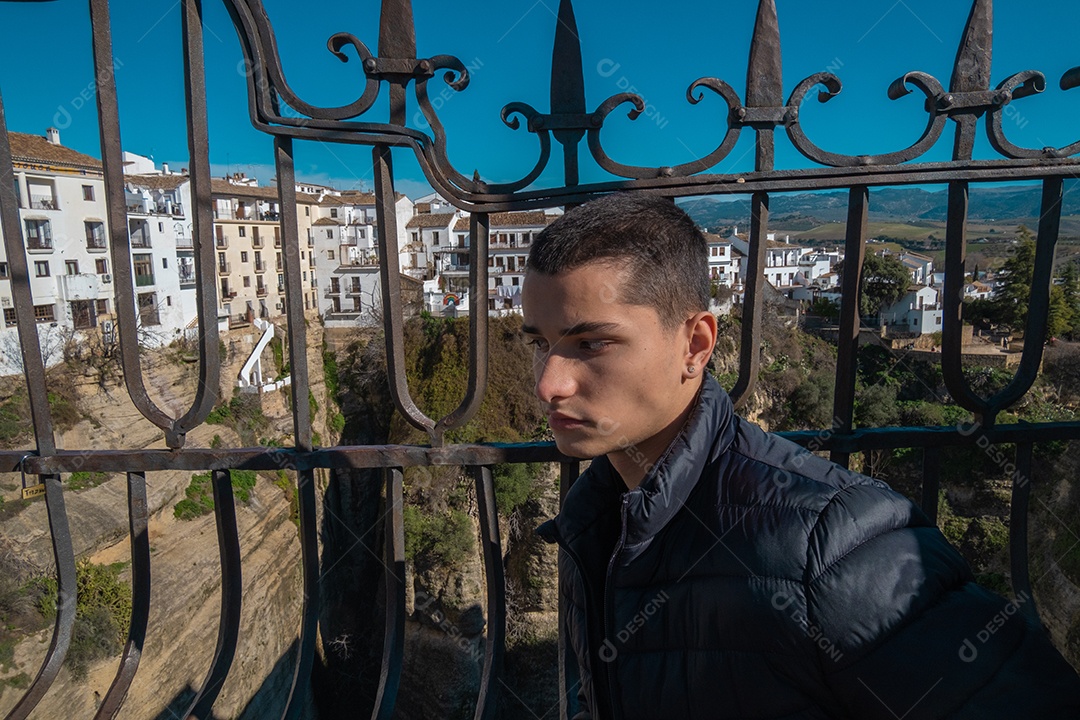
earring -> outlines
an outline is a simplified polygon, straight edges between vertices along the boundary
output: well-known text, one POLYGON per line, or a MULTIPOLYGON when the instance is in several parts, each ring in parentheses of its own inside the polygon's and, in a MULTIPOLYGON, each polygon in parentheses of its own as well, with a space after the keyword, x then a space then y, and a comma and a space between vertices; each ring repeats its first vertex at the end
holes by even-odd
POLYGON ((695 366, 688 366, 687 369, 688 373, 693 374, 694 374, 696 370, 695 366))

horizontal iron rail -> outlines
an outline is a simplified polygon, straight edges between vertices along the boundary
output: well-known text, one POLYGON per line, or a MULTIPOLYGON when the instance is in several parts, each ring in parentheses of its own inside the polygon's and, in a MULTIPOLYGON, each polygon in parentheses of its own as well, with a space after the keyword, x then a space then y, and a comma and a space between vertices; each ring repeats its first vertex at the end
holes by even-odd
MULTIPOLYGON (((223 451, 207 449, 163 450, 65 451, 47 456, 28 455, 24 452, 0 452, 0 470, 30 474, 69 473, 79 471, 119 472, 146 472, 176 470, 200 471, 221 469, 288 470, 412 467, 425 466, 480 466, 510 463, 575 461, 557 450, 553 443, 522 443, 516 444, 454 445, 439 448, 409 445, 338 446, 305 451, 283 448, 240 448, 223 451)), ((988 430, 975 425, 959 426, 856 429, 848 435, 827 430, 782 432, 774 433, 815 451, 834 451, 849 453, 870 450, 961 446, 974 444, 1039 443, 1080 439, 1080 421, 1054 423, 997 425, 988 430)))

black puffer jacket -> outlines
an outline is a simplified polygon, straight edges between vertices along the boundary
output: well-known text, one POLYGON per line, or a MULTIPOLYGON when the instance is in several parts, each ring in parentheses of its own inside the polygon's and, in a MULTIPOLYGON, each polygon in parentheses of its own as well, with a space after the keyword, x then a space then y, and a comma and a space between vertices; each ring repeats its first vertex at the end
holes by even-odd
POLYGON ((540 527, 539 534, 560 544, 560 591, 569 604, 564 629, 580 665, 576 718, 598 720, 656 720, 670 718, 914 720, 924 718, 1080 719, 1080 678, 1051 645, 1044 631, 1024 619, 1024 597, 1012 604, 974 584, 968 566, 918 508, 884 484, 835 465, 736 416, 725 392, 709 377, 685 429, 638 489, 628 492, 606 458, 597 459, 568 493, 560 516, 540 527))

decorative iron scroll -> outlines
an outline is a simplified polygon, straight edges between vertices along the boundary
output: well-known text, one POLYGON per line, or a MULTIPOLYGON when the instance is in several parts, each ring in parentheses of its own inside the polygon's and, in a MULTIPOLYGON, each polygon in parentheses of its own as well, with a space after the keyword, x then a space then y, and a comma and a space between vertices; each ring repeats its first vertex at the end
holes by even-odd
MULTIPOLYGON (((506 602, 492 465, 509 462, 560 462, 563 493, 577 475, 577 463, 546 443, 510 445, 445 445, 445 432, 465 425, 479 409, 487 386, 486 304, 489 219, 492 212, 573 205, 605 193, 635 189, 666 196, 751 194, 751 226, 738 379, 730 394, 739 405, 752 395, 758 371, 770 194, 841 187, 849 192, 845 257, 860 261, 865 257, 871 186, 947 183, 949 190, 943 333, 943 376, 952 398, 974 414, 974 422, 961 428, 853 428, 853 415, 858 332, 859 261, 843 278, 833 426, 826 432, 785 434, 846 464, 850 453, 882 448, 923 448, 923 505, 932 518, 936 514, 941 448, 979 442, 1017 444, 1017 466, 1030 469, 1034 442, 1080 439, 1080 422, 998 425, 997 415, 1026 395, 1036 377, 1046 332, 1053 256, 1059 232, 1063 179, 1080 171, 1080 141, 1060 148, 1023 148, 1007 138, 1002 121, 1009 104, 1046 90, 1046 76, 1034 70, 1016 72, 991 88, 993 1, 974 0, 948 86, 929 74, 910 71, 887 87, 891 100, 921 94, 927 116, 925 130, 911 146, 876 155, 846 155, 821 148, 800 123, 812 91, 823 106, 842 91, 840 77, 818 72, 797 83, 784 101, 779 23, 774 0, 759 0, 743 98, 727 81, 705 75, 688 85, 686 99, 696 106, 711 92, 724 103, 713 151, 690 162, 648 168, 623 163, 603 144, 606 119, 624 109, 634 121, 647 107, 640 94, 618 93, 587 110, 580 40, 571 0, 559 0, 548 112, 538 110, 534 99, 508 101, 499 114, 507 129, 536 135, 536 160, 513 182, 494 183, 458 171, 449 160, 447 133, 431 100, 432 81, 464 94, 472 82, 466 65, 451 55, 417 53, 411 0, 382 0, 377 53, 355 35, 338 32, 327 41, 328 51, 344 62, 357 62, 359 97, 345 105, 324 108, 305 101, 289 84, 278 53, 276 35, 261 0, 225 0, 248 70, 248 108, 252 124, 273 140, 280 206, 290 358, 294 448, 211 450, 186 447, 186 433, 203 423, 217 399, 221 363, 217 328, 201 0, 181 0, 185 98, 193 200, 200 355, 199 390, 188 412, 173 418, 150 401, 138 362, 137 329, 124 201, 117 89, 110 73, 111 33, 108 0, 90 0, 98 107, 124 373, 129 394, 142 415, 165 432, 169 450, 58 451, 53 435, 43 361, 38 344, 5 118, 0 104, 0 212, 36 441, 35 453, 0 452, 4 471, 22 471, 44 483, 61 598, 54 636, 40 672, 8 718, 26 718, 54 682, 70 642, 74 619, 75 565, 60 476, 77 470, 127 472, 133 572, 133 613, 128 644, 97 718, 115 717, 137 669, 150 613, 150 560, 146 529, 146 473, 162 470, 212 470, 223 587, 217 650, 186 715, 208 718, 236 652, 241 602, 241 561, 228 470, 288 468, 296 473, 305 600, 293 683, 283 718, 299 718, 307 705, 319 614, 319 563, 314 469, 382 468, 387 508, 384 538, 386 631, 374 718, 392 717, 401 678, 406 598, 403 522, 403 468, 430 465, 466 466, 475 482, 487 584, 488 630, 476 718, 493 718, 505 632, 506 602), (428 434, 429 446, 313 446, 292 141, 297 139, 371 146, 378 221, 384 332, 393 400, 407 421, 428 434), (431 418, 413 401, 405 372, 403 308, 396 262, 400 245, 395 209, 394 150, 413 153, 430 185, 458 207, 472 211, 470 255, 470 376, 465 396, 454 412, 431 418), (1034 281, 1022 360, 1009 386, 991 397, 980 397, 961 370, 962 305, 969 183, 1037 179, 1043 187, 1034 281), (746 130, 755 133, 755 168, 748 173, 716 174, 746 130), (811 166, 798 170, 775 170, 775 143, 778 128, 811 166), (593 162, 612 179, 582 185, 578 151, 583 140, 593 162), (917 162, 938 145, 950 120, 956 130, 949 162, 917 162), (537 185, 551 161, 554 142, 563 148, 563 184, 537 185), (971 153, 982 120, 997 160, 974 160, 971 153), (368 118, 385 84, 390 115, 382 122, 368 118), (423 131, 406 125, 413 101, 425 123, 423 131)), ((1030 483, 1016 483, 1013 492, 1010 551, 1014 592, 1030 594, 1026 529, 1030 483)), ((563 718, 572 714, 573 662, 560 667, 563 718)), ((1064 74, 1059 86, 1066 91, 1080 85, 1080 66, 1064 74)))

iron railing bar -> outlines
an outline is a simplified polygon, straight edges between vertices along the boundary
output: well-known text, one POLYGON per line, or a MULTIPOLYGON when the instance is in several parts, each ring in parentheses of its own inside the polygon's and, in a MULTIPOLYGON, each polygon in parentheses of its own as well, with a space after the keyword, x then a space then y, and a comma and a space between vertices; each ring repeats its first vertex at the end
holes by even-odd
POLYGON ((498 683, 502 668, 506 637, 506 595, 502 548, 499 531, 499 520, 491 468, 487 466, 473 467, 477 500, 486 583, 487 621, 484 662, 474 720, 493 720, 497 711, 498 683))
POLYGON ((46 489, 46 500, 50 532, 57 571, 58 589, 57 612, 50 646, 34 681, 19 701, 7 716, 5 720, 23 720, 31 713, 49 689, 59 673, 72 639, 77 607, 77 579, 74 555, 60 476, 55 474, 41 476, 46 489))
MULTIPOLYGON (((849 194, 841 301, 833 409, 832 430, 847 433, 852 430, 857 368, 857 360, 861 325, 860 294, 868 231, 869 192, 867 186, 852 187, 849 194)), ((831 456, 832 462, 848 467, 850 455, 835 451, 831 456)))
POLYGON ((317 502, 313 469, 297 471, 300 532, 304 597, 303 601, 297 659, 288 701, 282 715, 283 720, 298 720, 308 708, 311 675, 314 664, 320 607, 320 562, 318 542, 317 502))
MULTIPOLYGON (((14 302, 24 375, 26 381, 37 450, 40 455, 49 456, 55 452, 55 443, 43 360, 34 313, 28 270, 28 264, 16 198, 14 169, 3 104, 0 99, 0 189, 0 228, 3 232, 6 257, 9 264, 11 290, 14 302)), ((7 716, 8 720, 21 720, 29 715, 53 683, 61 667, 70 643, 75 619, 77 585, 74 554, 60 477, 56 474, 42 474, 40 480, 45 486, 50 532, 57 572, 59 602, 50 646, 34 681, 7 716)), ((27 454, 22 450, 14 471, 21 472, 25 469, 21 459, 27 454)))
POLYGON ((242 605, 242 570, 235 504, 232 490, 231 473, 227 470, 215 470, 212 474, 212 487, 221 571, 221 605, 217 645, 211 666, 197 694, 182 717, 188 720, 207 720, 213 717, 212 709, 231 668, 237 647, 242 605))
POLYGON ((1053 276, 1056 246, 1059 236, 1062 207, 1063 182, 1060 177, 1044 180, 1032 281, 1024 333, 1024 345, 1019 366, 1015 375, 1008 385, 988 400, 991 411, 995 413, 1012 405, 1024 396, 1034 383, 1039 373, 1046 339, 1050 306, 1050 290, 1053 276))
POLYGON ((977 421, 982 424, 989 410, 986 401, 973 392, 963 373, 962 361, 963 343, 963 289, 965 278, 967 241, 966 237, 969 199, 969 188, 967 182, 954 182, 949 184, 946 236, 945 284, 943 297, 942 370, 944 384, 957 405, 974 413, 977 421))
MULTIPOLYGON (((30 456, 25 458, 25 469, 29 474, 66 473, 80 470, 110 472, 180 470, 203 471, 214 469, 278 470, 284 466, 296 469, 328 468, 339 469, 466 465, 568 461, 552 443, 523 443, 519 444, 477 445, 463 444, 440 448, 410 445, 338 446, 305 452, 288 449, 262 447, 233 449, 224 452, 199 448, 171 452, 163 450, 65 451, 46 457, 30 456)), ((775 434, 803 446, 827 452, 837 450, 850 453, 866 450, 931 447, 962 447, 974 444, 973 427, 954 426, 892 428, 859 428, 848 434, 827 435, 822 430, 784 431, 775 434)), ((1080 421, 1056 423, 1025 423, 996 426, 986 434, 996 443, 1043 442, 1080 439, 1080 421)), ((5 452, 0 458, 7 458, 2 471, 19 472, 18 459, 5 452)))
POLYGON ((388 509, 384 516, 384 558, 385 612, 384 645, 378 691, 372 715, 373 720, 392 720, 401 678, 404 648, 406 591, 405 584, 405 556, 403 506, 403 470, 397 466, 384 470, 388 509))
POLYGON ((148 508, 145 473, 127 473, 129 524, 129 538, 132 562, 132 607, 127 640, 117 673, 95 716, 95 720, 110 720, 119 713, 139 666, 145 642, 149 616, 151 595, 150 554, 148 531, 148 508))
POLYGON ((482 405, 488 384, 488 340, 489 318, 487 307, 488 292, 489 218, 487 214, 475 213, 470 216, 470 294, 469 305, 470 313, 469 372, 465 397, 456 409, 436 423, 434 434, 439 440, 436 444, 441 445, 445 431, 460 427, 473 418, 482 405))
MULTIPOLYGON (((557 644, 558 652, 559 698, 560 720, 568 720, 580 710, 577 706, 577 688, 580 682, 577 661, 572 648, 567 641, 566 633, 562 631, 567 620, 568 607, 564 593, 558 591, 558 635, 557 644)), ((560 462, 559 493, 559 507, 561 508, 567 493, 580 474, 580 463, 577 459, 560 462)))
POLYGON ((215 263, 215 243, 212 236, 213 224, 205 77, 201 0, 183 0, 184 87, 189 155, 189 179, 192 202, 192 235, 196 259, 196 300, 199 341, 199 378, 195 397, 188 411, 175 422, 175 429, 178 434, 184 434, 203 422, 212 410, 219 394, 221 360, 218 323, 215 263))
POLYGON ((138 331, 138 318, 132 268, 132 258, 128 225, 117 93, 114 75, 109 0, 90 0, 90 13, 93 41, 92 45, 97 82, 96 93, 107 217, 110 235, 114 298, 124 379, 131 401, 144 417, 163 430, 169 448, 183 447, 183 437, 176 435, 173 418, 161 410, 149 397, 142 375, 138 331))
POLYGON ((921 497, 920 507, 933 524, 937 524, 940 485, 941 457, 940 447, 925 447, 923 451, 921 497))
POLYGON ((742 312, 739 375, 734 387, 728 392, 737 409, 750 399, 756 385, 760 359, 760 349, 757 339, 760 335, 761 322, 763 311, 765 278, 764 274, 769 212, 769 196, 764 193, 755 193, 752 198, 751 221, 746 283, 742 312))
POLYGON ((428 433, 433 445, 439 444, 434 432, 435 422, 420 410, 411 396, 406 375, 403 324, 401 305, 401 286, 398 264, 392 260, 399 256, 399 245, 391 149, 384 146, 378 146, 373 149, 373 163, 377 222, 380 229, 378 240, 380 257, 387 259, 379 267, 381 283, 384 334, 388 375, 391 379, 390 385, 391 395, 398 409, 406 420, 415 427, 428 433))
POLYGON ((1032 478, 1033 442, 1024 442, 1016 445, 1016 472, 1013 477, 1012 497, 1010 511, 1009 544, 1011 584, 1014 597, 1025 599, 1019 605, 1021 612, 1038 626, 1042 627, 1031 586, 1028 547, 1028 531, 1029 509, 1032 478))
MULTIPOLYGON (((274 138, 283 241, 284 270, 286 277, 286 310, 288 322, 289 354, 292 378, 293 420, 296 450, 302 452, 311 451, 313 439, 311 407, 309 401, 310 387, 307 356, 306 324, 303 301, 307 288, 303 286, 299 253, 298 224, 292 140, 274 138)), ((304 598, 298 652, 288 701, 282 718, 298 718, 306 708, 314 659, 319 599, 318 585, 319 565, 314 475, 310 467, 297 471, 304 598)), ((279 457, 278 469, 285 465, 279 457)))
MULTIPOLYGON (((55 442, 45 374, 45 369, 34 312, 25 242, 20 221, 13 161, 3 102, 0 97, 0 194, 0 228, 3 234, 6 259, 9 265, 10 285, 17 322, 16 329, 20 344, 23 371, 27 386, 31 418, 38 453, 46 456, 55 452, 55 442)), ((20 458, 26 452, 19 452, 20 458)))
POLYGON ((618 191, 637 190, 673 197, 690 197, 704 195, 745 195, 761 191, 773 193, 827 190, 849 190, 853 184, 874 187, 914 185, 938 185, 960 180, 971 182, 998 182, 1040 179, 1052 176, 1075 177, 1080 160, 1073 158, 974 160, 964 162, 912 163, 899 165, 839 167, 813 167, 809 169, 717 174, 700 174, 684 177, 658 177, 638 180, 620 179, 574 186, 563 186, 523 192, 471 192, 448 182, 435 169, 440 159, 432 157, 427 139, 393 131, 393 126, 371 126, 371 133, 364 133, 365 124, 355 122, 356 131, 319 130, 315 121, 300 123, 295 127, 254 122, 255 129, 274 136, 367 146, 402 147, 412 149, 425 178, 433 188, 461 209, 478 212, 497 212, 557 207, 583 203, 599 195, 618 191))
POLYGON ((280 221, 286 290, 285 303, 288 330, 293 420, 295 444, 299 450, 310 450, 312 446, 312 420, 309 399, 310 385, 307 356, 306 323, 304 312, 304 297, 308 289, 303 286, 298 231, 298 218, 292 140, 285 138, 275 138, 274 145, 280 207, 280 221))

